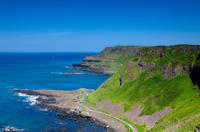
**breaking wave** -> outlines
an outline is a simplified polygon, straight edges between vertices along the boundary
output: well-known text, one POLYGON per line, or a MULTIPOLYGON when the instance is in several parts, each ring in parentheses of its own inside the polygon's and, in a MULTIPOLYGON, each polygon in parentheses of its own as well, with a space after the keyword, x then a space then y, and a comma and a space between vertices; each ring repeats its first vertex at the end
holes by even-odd
POLYGON ((23 132, 25 130, 23 129, 18 129, 14 127, 8 126, 4 127, 2 129, 3 132, 23 132))
POLYGON ((27 102, 31 105, 35 105, 40 103, 39 102, 37 99, 39 98, 39 96, 27 95, 28 94, 18 93, 18 96, 25 97, 25 100, 22 101, 27 102))

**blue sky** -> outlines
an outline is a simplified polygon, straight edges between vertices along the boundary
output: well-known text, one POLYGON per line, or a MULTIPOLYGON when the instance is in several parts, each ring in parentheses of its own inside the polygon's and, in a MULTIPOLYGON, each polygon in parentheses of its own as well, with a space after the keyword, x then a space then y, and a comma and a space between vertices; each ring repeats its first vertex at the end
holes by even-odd
POLYGON ((187 43, 196 44, 200 44, 200 0, 0 0, 0 52, 15 51, 39 51, 37 52, 45 51, 64 51, 68 52, 79 51, 101 51, 105 46, 126 45, 165 45, 187 43))

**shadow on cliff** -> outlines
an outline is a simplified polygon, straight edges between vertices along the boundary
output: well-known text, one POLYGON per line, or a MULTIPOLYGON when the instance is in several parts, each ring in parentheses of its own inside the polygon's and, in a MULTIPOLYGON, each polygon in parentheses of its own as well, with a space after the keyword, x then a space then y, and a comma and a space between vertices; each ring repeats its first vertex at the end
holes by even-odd
MULTIPOLYGON (((194 85, 197 85, 200 90, 200 65, 196 64, 192 67, 191 66, 190 73, 190 77, 194 85)), ((200 54, 199 54, 196 60, 197 61, 199 61, 200 59, 200 54)))

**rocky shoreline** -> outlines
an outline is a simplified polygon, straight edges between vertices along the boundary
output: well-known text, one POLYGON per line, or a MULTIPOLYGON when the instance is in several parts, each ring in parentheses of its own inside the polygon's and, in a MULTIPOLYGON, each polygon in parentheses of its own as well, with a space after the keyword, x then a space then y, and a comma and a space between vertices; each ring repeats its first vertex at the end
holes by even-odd
MULTIPOLYGON (((112 72, 106 71, 105 69, 109 66, 103 65, 105 66, 101 65, 101 67, 94 68, 89 65, 90 64, 86 65, 83 63, 79 63, 81 64, 73 64, 72 67, 76 68, 80 68, 79 71, 84 71, 98 74, 111 75, 115 74, 112 72)), ((96 63, 95 61, 94 63, 96 63)))
MULTIPOLYGON (((105 61, 111 61, 107 59, 107 60, 101 57, 101 54, 100 54, 96 56, 87 56, 83 59, 81 63, 76 64, 72 64, 72 67, 77 68, 81 68, 78 70, 83 71, 99 74, 112 75, 114 74, 114 72, 109 71, 108 68, 110 68, 110 65, 101 63, 105 61)), ((116 60, 111 60, 114 61, 116 60)))
POLYGON ((84 101, 85 96, 86 96, 91 92, 94 90, 82 89, 72 91, 54 90, 24 90, 12 89, 12 91, 14 91, 18 93, 23 94, 30 96, 36 96, 37 103, 35 103, 35 106, 39 106, 38 107, 56 112, 56 116, 57 116, 62 119, 67 117, 72 120, 80 124, 83 120, 87 120, 89 123, 98 125, 103 127, 109 132, 121 132, 126 131, 126 129, 123 124, 117 121, 116 120, 98 112, 87 107, 88 104, 84 101))

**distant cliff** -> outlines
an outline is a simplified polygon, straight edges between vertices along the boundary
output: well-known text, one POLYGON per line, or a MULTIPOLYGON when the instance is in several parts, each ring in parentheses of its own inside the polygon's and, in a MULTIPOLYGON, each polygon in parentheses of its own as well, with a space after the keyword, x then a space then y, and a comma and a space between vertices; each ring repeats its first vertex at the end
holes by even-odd
POLYGON ((85 58, 83 60, 80 64, 73 64, 74 67, 80 67, 84 68, 81 70, 86 71, 103 74, 114 74, 118 69, 122 67, 124 63, 130 59, 131 57, 135 56, 141 47, 131 46, 118 46, 114 47, 108 47, 103 50, 99 55, 95 56, 88 56, 85 58))
POLYGON ((98 56, 86 57, 81 64, 81 66, 86 66, 87 71, 97 72, 101 73, 114 74, 107 80, 93 93, 88 96, 87 101, 108 112, 119 116, 137 125, 139 130, 144 131, 146 130, 154 132, 161 131, 179 131, 184 132, 199 130, 200 128, 200 98, 199 94, 200 80, 200 45, 176 45, 174 46, 166 46, 144 47, 125 46, 109 47, 103 50, 98 56))

